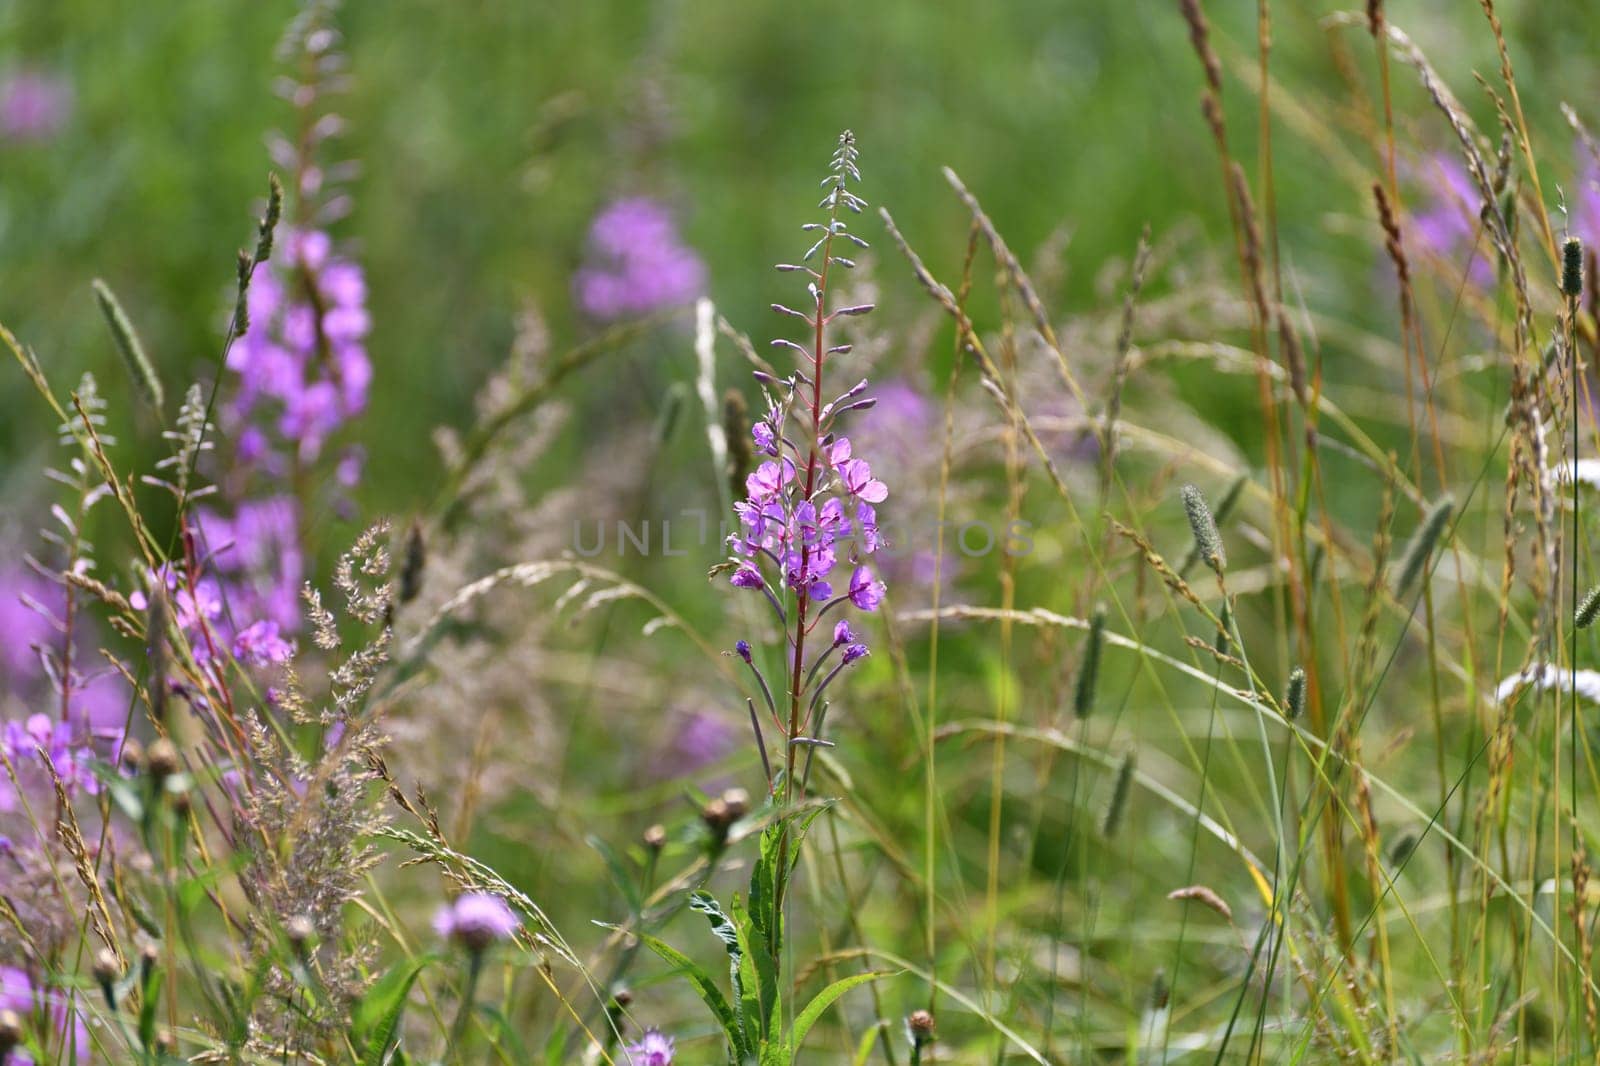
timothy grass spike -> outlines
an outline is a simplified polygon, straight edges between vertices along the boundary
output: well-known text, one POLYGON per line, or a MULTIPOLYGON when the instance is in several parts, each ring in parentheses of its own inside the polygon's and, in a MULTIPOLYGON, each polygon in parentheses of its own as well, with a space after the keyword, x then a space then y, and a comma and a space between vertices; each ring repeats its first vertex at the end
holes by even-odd
POLYGON ((1583 294, 1583 251, 1582 242, 1576 237, 1568 237, 1564 243, 1563 250, 1562 291, 1567 297, 1576 298, 1583 294))
POLYGON ((144 350, 131 322, 113 293, 103 280, 96 278, 93 282, 94 292, 117 347, 145 399, 159 412, 164 401, 164 389, 144 350))
POLYGON ((1104 641, 1106 610, 1104 605, 1097 605, 1090 619, 1086 642, 1074 689, 1073 707, 1075 716, 1081 719, 1086 718, 1092 709, 1097 689, 1099 664, 1104 641))
POLYGON ((1136 754, 1134 749, 1128 749, 1119 765, 1110 800, 1104 814, 1101 825, 1101 836, 1107 840, 1113 839, 1120 826, 1127 805, 1136 764, 1136 754))
POLYGON ((1454 511, 1454 499, 1448 492, 1432 504, 1408 546, 1402 561, 1395 589, 1396 596, 1402 596, 1421 574, 1445 530, 1454 511))
POLYGON ((1289 675, 1284 700, 1287 718, 1292 721, 1299 718, 1304 713, 1307 684, 1307 676, 1303 668, 1296 666, 1289 675))
POLYGON ((1185 484, 1181 490, 1182 500, 1194 538, 1196 550, 1203 561, 1221 577, 1226 565, 1226 558, 1219 530, 1202 491, 1192 484, 1185 484))
POLYGON ((1580 629, 1588 628, 1600 613, 1600 584, 1590 589, 1575 612, 1574 625, 1580 629))

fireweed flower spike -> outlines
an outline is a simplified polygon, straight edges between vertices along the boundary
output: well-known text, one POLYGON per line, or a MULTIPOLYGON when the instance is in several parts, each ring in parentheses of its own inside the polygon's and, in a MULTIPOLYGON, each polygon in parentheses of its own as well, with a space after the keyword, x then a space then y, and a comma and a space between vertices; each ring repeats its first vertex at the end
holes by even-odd
POLYGON ((813 242, 797 264, 780 264, 779 271, 805 276, 807 300, 797 308, 775 303, 773 310, 806 326, 803 340, 777 339, 773 346, 793 353, 798 365, 785 380, 759 374, 768 409, 751 427, 751 442, 760 461, 745 481, 746 498, 735 505, 740 528, 728 541, 734 567, 730 582, 738 588, 763 590, 785 633, 784 663, 787 674, 778 700, 741 642, 739 653, 751 667, 786 739, 783 778, 784 799, 793 798, 796 742, 805 742, 823 690, 844 667, 866 656, 867 648, 843 619, 813 637, 827 611, 848 605, 865 612, 876 611, 886 592, 870 561, 882 543, 875 506, 888 498, 889 488, 874 475, 868 458, 856 454, 838 419, 862 414, 873 405, 861 396, 868 383, 861 379, 841 395, 831 373, 833 361, 847 357, 850 345, 829 343, 828 328, 839 317, 866 314, 871 305, 829 306, 829 293, 838 269, 852 269, 854 262, 840 253, 867 244, 848 230, 847 215, 860 213, 867 204, 849 189, 860 180, 854 135, 842 133, 823 184, 822 219, 802 226, 813 242))

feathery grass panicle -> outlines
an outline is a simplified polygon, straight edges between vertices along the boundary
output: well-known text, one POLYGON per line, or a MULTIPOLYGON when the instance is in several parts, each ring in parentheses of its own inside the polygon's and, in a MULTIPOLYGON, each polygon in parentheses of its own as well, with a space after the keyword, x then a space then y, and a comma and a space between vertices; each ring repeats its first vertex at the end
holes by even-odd
POLYGON ((1109 841, 1115 838, 1122 822, 1130 795, 1136 764, 1136 751, 1130 748, 1124 755, 1118 766, 1110 798, 1104 813, 1100 828, 1102 838, 1109 841))
POLYGON ((1446 529, 1453 514, 1455 504, 1453 496, 1446 493, 1432 504, 1409 544, 1402 559, 1395 587, 1396 596, 1403 596, 1420 575, 1427 564, 1446 529))
POLYGON ((1222 540, 1213 515, 1201 490, 1192 484, 1185 484, 1181 490, 1182 501, 1193 536, 1195 548, 1202 560, 1221 578, 1226 565, 1226 558, 1222 540))
POLYGON ((1101 604, 1096 606, 1091 616, 1082 658, 1074 685, 1073 706, 1075 716, 1080 719, 1087 717, 1093 709, 1098 683, 1099 666, 1104 639, 1104 632, 1107 614, 1105 606, 1101 604))
POLYGON ((153 409, 159 413, 164 403, 164 389, 130 320, 114 294, 103 280, 96 278, 92 283, 96 298, 116 346, 140 392, 153 409))

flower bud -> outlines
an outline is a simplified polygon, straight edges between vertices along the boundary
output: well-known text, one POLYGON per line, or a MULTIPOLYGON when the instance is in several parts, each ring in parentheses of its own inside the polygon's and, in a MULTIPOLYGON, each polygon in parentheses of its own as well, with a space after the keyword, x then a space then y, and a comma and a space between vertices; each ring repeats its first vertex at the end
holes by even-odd
POLYGON ((145 766, 151 777, 159 783, 178 771, 180 763, 179 754, 174 744, 168 738, 160 738, 150 745, 146 753, 145 766))
POLYGON ((642 841, 646 847, 652 850, 659 850, 666 844, 667 834, 665 827, 659 824, 653 824, 644 831, 642 841))

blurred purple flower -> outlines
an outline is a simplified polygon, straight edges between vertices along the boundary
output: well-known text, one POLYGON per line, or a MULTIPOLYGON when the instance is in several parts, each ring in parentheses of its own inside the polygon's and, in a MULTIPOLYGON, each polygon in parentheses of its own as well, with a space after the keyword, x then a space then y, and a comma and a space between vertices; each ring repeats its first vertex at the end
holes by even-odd
POLYGON ((1405 167, 1407 175, 1422 190, 1419 205, 1410 216, 1410 237, 1424 255, 1461 267, 1471 258, 1469 277, 1475 285, 1486 286, 1493 283, 1495 271, 1492 248, 1484 237, 1481 222, 1482 196, 1463 163, 1447 153, 1435 153, 1425 161, 1405 167))
POLYGON ((737 733, 725 720, 714 714, 701 710, 693 710, 680 715, 675 723, 669 752, 661 767, 670 776, 688 775, 720 760, 733 750, 737 742, 737 733))
POLYGON ((300 506, 294 496, 283 494, 240 502, 231 520, 208 508, 197 511, 197 524, 215 570, 223 578, 223 595, 234 618, 271 621, 284 633, 296 632, 301 624, 300 593, 305 577, 306 563, 299 539, 300 506))
POLYGON ((670 212, 661 204, 645 197, 617 199, 595 218, 589 233, 590 260, 574 277, 575 296, 582 310, 595 319, 610 320, 640 315, 689 302, 704 293, 707 270, 698 255, 681 241, 670 212))
POLYGON ((59 639, 52 621, 44 612, 61 597, 60 589, 46 578, 21 567, 12 567, 0 575, 0 630, 6 634, 6 640, 0 643, 0 666, 4 680, 14 687, 19 683, 36 679, 42 671, 36 647, 59 639))
POLYGON ((74 95, 70 83, 60 76, 33 68, 22 68, 5 75, 0 81, 0 139, 15 141, 40 141, 50 139, 63 128, 71 113, 74 95))
POLYGON ((1600 162, 1580 143, 1575 150, 1583 161, 1579 166, 1576 187, 1569 203, 1573 231, 1585 244, 1586 248, 1600 248, 1600 162))
MULTIPOLYGON (((258 271, 247 296, 250 328, 230 349, 226 367, 237 375, 239 384, 228 413, 242 428, 264 403, 277 413, 275 433, 306 462, 316 459, 327 440, 347 421, 366 410, 373 370, 365 342, 371 326, 365 278, 359 265, 334 253, 330 237, 320 230, 291 232, 282 239, 267 269, 258 271)), ((241 461, 254 462, 270 454, 259 436, 239 451, 241 461)))
MULTIPOLYGON (((13 1012, 25 1020, 33 1016, 42 1005, 50 1004, 50 1013, 58 1037, 62 1038, 60 1060, 87 1064, 91 1060, 91 1040, 82 1012, 73 1010, 69 1027, 67 1005, 58 996, 46 994, 44 989, 36 989, 27 971, 14 966, 0 966, 0 1010, 13 1012), (70 1048, 66 1046, 70 1027, 70 1048)), ((26 1050, 16 1049, 4 1061, 7 1066, 34 1066, 35 1060, 26 1050)))
POLYGON ((285 663, 294 655, 294 645, 280 637, 280 630, 276 621, 262 620, 253 623, 241 631, 233 640, 232 653, 237 660, 258 667, 285 663))
POLYGON ((643 1034, 641 1040, 628 1046, 627 1052, 634 1066, 672 1066, 675 1047, 674 1040, 657 1029, 649 1028, 643 1034))
POLYGON ((467 892, 440 908, 434 917, 433 928, 438 935, 461 945, 473 952, 481 952, 496 942, 511 937, 521 924, 511 909, 499 896, 482 892, 467 892))

